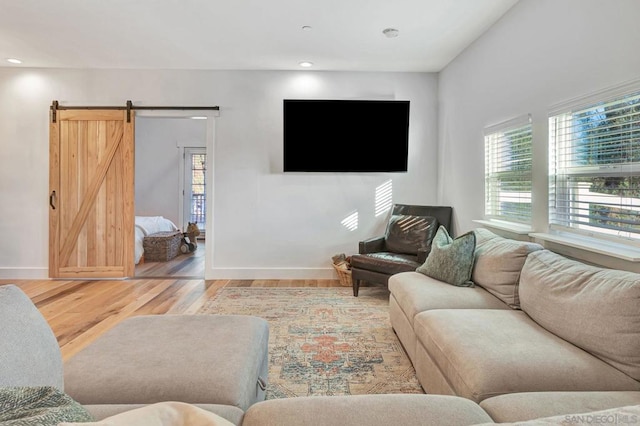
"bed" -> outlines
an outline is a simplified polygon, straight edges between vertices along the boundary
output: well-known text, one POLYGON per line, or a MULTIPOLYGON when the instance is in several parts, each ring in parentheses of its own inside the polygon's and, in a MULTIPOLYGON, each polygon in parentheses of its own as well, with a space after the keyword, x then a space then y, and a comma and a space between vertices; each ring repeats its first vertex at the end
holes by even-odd
POLYGON ((151 234, 164 231, 174 231, 179 229, 172 221, 161 216, 135 216, 135 243, 134 247, 135 264, 139 263, 144 253, 143 242, 144 237, 151 234))

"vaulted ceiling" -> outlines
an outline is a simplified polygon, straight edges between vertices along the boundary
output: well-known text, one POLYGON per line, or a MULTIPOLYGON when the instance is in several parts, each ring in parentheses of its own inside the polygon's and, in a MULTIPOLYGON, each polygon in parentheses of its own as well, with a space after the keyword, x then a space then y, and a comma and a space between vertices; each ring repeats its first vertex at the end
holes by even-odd
POLYGON ((313 70, 438 72, 499 19, 518 0, 136 0, 0 0, 0 66, 72 68, 289 70, 300 69, 299 61, 311 61, 313 70), (382 31, 388 28, 398 29, 397 37, 387 37, 382 31), (6 62, 7 58, 19 58, 23 64, 16 65, 6 62))

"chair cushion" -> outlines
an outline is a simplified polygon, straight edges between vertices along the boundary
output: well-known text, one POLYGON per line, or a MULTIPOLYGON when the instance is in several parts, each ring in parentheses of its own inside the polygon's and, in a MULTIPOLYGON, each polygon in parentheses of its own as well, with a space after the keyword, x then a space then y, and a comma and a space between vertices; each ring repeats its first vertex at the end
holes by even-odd
POLYGON ((398 215, 391 215, 386 228, 385 237, 386 250, 395 253, 399 253, 417 255, 419 249, 428 251, 438 226, 437 218, 430 216, 398 215))
POLYGON ((457 395, 479 402, 489 397, 507 393, 546 391, 640 390, 640 383, 601 360, 553 334, 538 325, 523 312, 515 310, 481 309, 441 309, 419 313, 414 319, 414 329, 418 340, 457 395))
POLYGON ((351 256, 351 264, 352 268, 362 269, 390 275, 397 273, 409 271, 414 271, 421 264, 417 262, 417 256, 412 255, 386 252, 378 252, 380 253, 358 254, 351 256))
POLYGON ((615 367, 635 379, 640 380, 640 285, 640 274, 618 270, 600 268, 569 259, 548 250, 542 250, 529 254, 523 268, 519 290, 522 309, 536 322, 551 332, 581 348, 615 367))
POLYGON ((486 229, 479 228, 473 231, 476 235, 476 245, 475 258, 472 276, 474 284, 482 287, 500 299, 513 308, 518 309, 520 305, 518 293, 518 289, 522 268, 529 253, 543 249, 540 244, 524 241, 520 241, 501 237, 486 229))
POLYGON ((452 239, 444 226, 440 226, 433 240, 431 250, 424 264, 417 268, 416 271, 422 273, 428 276, 453 285, 460 286, 473 286, 471 279, 474 261, 474 255, 476 242, 475 235, 472 231, 466 233, 455 239, 452 239))

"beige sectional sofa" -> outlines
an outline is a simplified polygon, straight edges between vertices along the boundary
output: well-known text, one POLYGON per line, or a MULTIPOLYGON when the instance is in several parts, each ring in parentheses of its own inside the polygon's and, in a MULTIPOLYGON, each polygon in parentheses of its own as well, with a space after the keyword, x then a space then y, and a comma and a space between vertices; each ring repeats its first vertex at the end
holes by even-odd
MULTIPOLYGON (((420 383, 428 394, 456 395, 475 401, 503 421, 511 418, 495 413, 507 407, 517 407, 523 397, 527 406, 540 408, 529 411, 531 415, 551 415, 557 410, 566 413, 576 409, 607 408, 624 405, 631 399, 639 404, 640 381, 640 275, 623 271, 603 269, 563 257, 534 243, 507 239, 481 228, 476 230, 476 256, 472 278, 475 287, 455 287, 417 272, 407 272, 394 275, 389 279, 391 323, 415 367, 420 383), (548 410, 547 392, 556 392, 568 401, 579 401, 573 405, 554 405, 555 409, 548 410)), ((523 411, 519 408, 512 413, 520 415, 523 411)))
MULTIPOLYGON (((287 426, 380 425, 399 424, 406 426, 465 426, 515 422, 524 425, 553 424, 593 424, 603 419, 608 423, 629 424, 640 422, 640 308, 640 275, 597 268, 562 257, 536 244, 505 239, 483 229, 477 229, 473 287, 458 287, 435 280, 418 272, 407 272, 394 275, 389 279, 391 324, 408 353, 426 394, 365 395, 287 398, 262 401, 258 398, 244 404, 211 400, 216 384, 202 399, 184 402, 215 417, 211 422, 197 423, 202 425, 287 426)), ((104 347, 96 344, 86 357, 95 366, 73 379, 64 369, 56 340, 46 322, 25 294, 10 285, 0 288, 0 386, 49 386, 62 390, 73 385, 74 400, 85 401, 86 392, 74 384, 99 378, 98 383, 114 383, 122 377, 109 377, 110 368, 95 376, 90 372, 101 368, 97 361, 113 349, 107 338, 104 347)), ((129 424, 116 421, 117 417, 155 406, 124 394, 121 401, 86 401, 84 406, 95 420, 109 419, 112 425, 129 424)), ((178 377, 174 381, 176 385, 191 386, 178 377)), ((127 352, 126 346, 116 352, 127 352)))

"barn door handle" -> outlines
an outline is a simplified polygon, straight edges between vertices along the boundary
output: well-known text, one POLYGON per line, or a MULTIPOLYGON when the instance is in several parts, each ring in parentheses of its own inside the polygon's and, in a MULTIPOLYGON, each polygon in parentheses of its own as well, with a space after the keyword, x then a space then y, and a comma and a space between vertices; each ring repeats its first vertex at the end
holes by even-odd
POLYGON ((49 203, 51 208, 54 210, 56 209, 55 205, 55 201, 56 193, 54 189, 50 195, 49 203))

